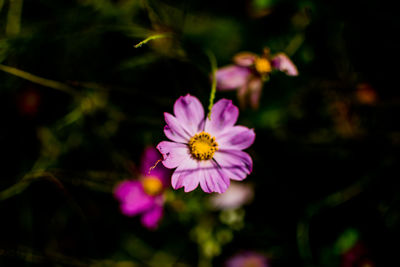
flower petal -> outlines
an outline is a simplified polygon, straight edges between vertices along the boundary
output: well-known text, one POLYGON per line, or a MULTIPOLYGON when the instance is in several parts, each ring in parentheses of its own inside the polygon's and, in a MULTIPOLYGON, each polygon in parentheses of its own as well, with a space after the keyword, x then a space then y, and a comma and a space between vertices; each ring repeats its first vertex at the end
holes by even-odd
POLYGON ((272 62, 272 66, 277 69, 285 73, 290 76, 296 76, 298 75, 298 71, 296 66, 294 64, 288 57, 286 54, 282 53, 278 53, 277 55, 273 57, 272 62))
POLYGON ((241 87, 237 90, 237 96, 240 108, 244 110, 247 104, 247 99, 249 87, 248 88, 248 83, 247 83, 241 87))
POLYGON ((218 69, 216 73, 217 87, 220 90, 232 90, 242 86, 247 82, 248 78, 251 73, 250 69, 246 67, 242 67, 234 65, 228 65, 228 66, 218 69))
POLYGON ((158 178, 162 183, 164 187, 168 186, 170 182, 170 178, 171 172, 170 170, 166 168, 161 164, 157 164, 159 160, 162 159, 162 156, 158 150, 154 147, 147 147, 144 152, 141 161, 140 170, 141 174, 145 177, 149 176, 158 178), (157 165, 152 169, 151 169, 156 163, 157 165))
POLYGON ((222 99, 215 103, 211 111, 211 120, 207 119, 205 127, 205 131, 216 137, 218 143, 218 135, 225 130, 229 128, 235 124, 239 115, 239 111, 237 107, 233 104, 231 100, 222 99))
POLYGON ((225 172, 221 169, 219 167, 216 162, 212 161, 205 161, 207 165, 202 168, 201 170, 200 181, 200 185, 204 192, 208 193, 215 192, 220 193, 224 193, 230 185, 230 181, 228 177, 225 172))
POLYGON ((233 61, 238 65, 244 67, 248 67, 254 64, 255 60, 257 57, 257 55, 253 53, 249 52, 241 52, 237 54, 234 57, 233 61))
POLYGON ((229 179, 226 175, 218 166, 215 162, 210 160, 206 161, 197 161, 193 159, 189 158, 183 162, 177 168, 172 176, 171 183, 174 189, 177 189, 183 187, 185 192, 189 192, 195 189, 200 184, 200 185, 204 192, 210 193, 213 192, 224 193, 228 187, 230 183, 229 179))
POLYGON ((151 207, 154 203, 154 199, 150 196, 145 193, 142 186, 140 182, 136 181, 124 181, 115 188, 114 192, 114 196, 119 199, 121 203, 120 207, 122 213, 128 216, 132 216, 142 212, 151 207))
POLYGON ((173 142, 165 141, 161 141, 157 146, 157 148, 163 156, 163 160, 162 162, 165 167, 171 169, 175 168, 184 160, 189 157, 190 157, 189 152, 187 145, 173 142))
POLYGON ((249 95, 250 105, 253 109, 258 109, 261 95, 262 89, 262 84, 263 84, 261 79, 252 79, 249 83, 249 87, 248 91, 249 95))
POLYGON ((238 150, 220 150, 215 153, 214 158, 217 163, 222 170, 230 179, 237 180, 241 180, 246 179, 247 175, 251 173, 253 164, 250 156, 246 153, 242 151, 238 150))
POLYGON ((140 170, 142 174, 147 174, 149 169, 161 158, 161 155, 157 149, 153 147, 146 147, 143 153, 141 160, 140 170))
POLYGON ((150 209, 143 214, 141 218, 141 222, 146 228, 150 229, 154 229, 158 227, 158 224, 163 215, 163 209, 161 205, 156 204, 150 209))
POLYGON ((200 130, 203 125, 204 119, 204 110, 202 105, 200 101, 195 97, 188 94, 186 96, 182 96, 175 102, 174 107, 174 113, 177 119, 181 124, 184 128, 188 130, 191 136, 195 135, 200 130))
POLYGON ((173 188, 176 189, 183 187, 185 192, 189 192, 193 190, 198 186, 199 182, 199 177, 201 170, 199 167, 199 162, 189 157, 181 163, 174 172, 171 179, 171 183, 173 188))
POLYGON ((172 115, 166 112, 165 111, 164 116, 165 120, 167 124, 164 129, 164 132, 167 137, 168 138, 173 141, 178 142, 185 143, 190 139, 193 134, 189 132, 191 131, 190 130, 185 128, 183 124, 182 124, 172 115))
POLYGON ((234 126, 229 129, 229 131, 225 131, 222 135, 218 136, 218 144, 220 149, 225 150, 242 150, 247 148, 254 143, 255 135, 254 130, 243 126, 234 126))
POLYGON ((232 209, 236 209, 249 202, 253 199, 254 193, 252 186, 245 184, 241 182, 231 182, 230 186, 225 193, 217 195, 212 196, 210 200, 213 207, 217 209, 225 210, 232 209))

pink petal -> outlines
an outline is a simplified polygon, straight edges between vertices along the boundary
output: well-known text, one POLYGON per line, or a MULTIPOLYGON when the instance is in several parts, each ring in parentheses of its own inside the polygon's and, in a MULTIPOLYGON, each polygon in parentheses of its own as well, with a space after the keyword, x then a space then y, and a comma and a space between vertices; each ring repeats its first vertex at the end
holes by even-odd
POLYGON ((258 253, 254 252, 240 252, 242 253, 236 255, 227 261, 225 265, 227 267, 234 267, 251 266, 264 267, 268 267, 270 266, 266 257, 258 253))
POLYGON ((229 178, 225 174, 218 166, 215 162, 211 160, 205 161, 197 161, 193 159, 189 158, 183 162, 177 168, 172 176, 171 183, 174 189, 177 189, 183 187, 185 192, 189 192, 195 189, 200 184, 203 191, 208 193, 215 192, 221 193, 226 191, 230 183, 229 178))
POLYGON ((168 138, 173 141, 177 142, 186 143, 194 134, 190 133, 190 130, 185 128, 183 124, 177 120, 174 116, 170 114, 165 112, 164 114, 165 120, 167 124, 164 129, 164 132, 167 137, 168 138))
POLYGON ((255 78, 250 81, 248 86, 249 86, 248 90, 250 101, 250 106, 254 109, 258 109, 261 95, 262 89, 262 80, 258 78, 255 78))
POLYGON ((246 83, 246 84, 239 88, 237 92, 237 96, 239 103, 239 105, 243 110, 246 106, 247 102, 248 88, 249 90, 248 83, 246 83))
POLYGON ((199 132, 203 125, 204 119, 204 110, 202 105, 200 101, 195 97, 188 94, 186 96, 182 96, 175 102, 174 107, 174 113, 176 118, 183 127, 188 130, 191 136, 199 132))
POLYGON ((154 206, 143 214, 141 218, 141 222, 146 228, 151 229, 156 229, 158 226, 158 224, 163 215, 163 209, 161 205, 154 205, 154 206))
POLYGON ((253 129, 248 129, 247 127, 241 126, 233 126, 235 127, 231 127, 228 131, 224 132, 224 134, 218 136, 218 140, 217 141, 220 149, 225 150, 242 150, 248 148, 249 146, 253 144, 255 138, 255 134, 253 129))
POLYGON ((217 163, 222 170, 230 179, 237 180, 241 180, 246 179, 247 175, 251 173, 253 164, 250 156, 246 153, 242 151, 238 150, 220 150, 215 153, 214 158, 217 163))
POLYGON ((232 100, 222 99, 215 103, 211 111, 211 120, 207 119, 205 127, 205 131, 216 137, 218 143, 218 135, 225 130, 229 128, 235 124, 239 115, 239 111, 237 107, 233 105, 232 100))
POLYGON ((173 188, 176 189, 183 187, 185 192, 189 192, 193 190, 198 186, 199 182, 199 174, 200 170, 199 166, 199 162, 189 157, 183 161, 178 167, 173 174, 171 178, 171 183, 173 188))
POLYGON ((217 195, 212 196, 211 203, 215 208, 224 210, 231 209, 236 209, 249 202, 253 199, 254 193, 252 186, 245 184, 237 182, 231 182, 230 186, 225 193, 217 195))
POLYGON ((298 75, 298 71, 297 68, 291 60, 283 53, 278 53, 272 60, 272 66, 277 69, 285 73, 290 76, 296 76, 298 75))
POLYGON ((157 148, 163 156, 163 160, 162 162, 165 167, 171 169, 175 168, 184 160, 190 156, 188 148, 186 144, 177 143, 173 142, 165 141, 161 141, 157 146, 157 148))
POLYGON ((257 55, 253 53, 249 52, 242 52, 235 55, 234 59, 233 59, 236 64, 243 67, 249 67, 254 64, 255 60, 257 57, 257 55))
POLYGON ((142 186, 140 182, 136 181, 124 181, 116 187, 114 191, 114 195, 121 203, 120 207, 122 213, 128 216, 132 216, 142 212, 151 207, 154 203, 154 199, 150 196, 145 193, 142 186))
POLYGON ((247 82, 248 78, 251 73, 250 69, 246 67, 242 67, 234 65, 231 65, 218 69, 216 73, 217 87, 220 90, 232 90, 242 86, 247 82))
POLYGON ((147 174, 149 169, 160 159, 162 155, 159 152, 156 148, 152 147, 146 147, 144 151, 141 160, 140 170, 142 174, 147 174))
POLYGON ((221 169, 219 167, 214 161, 206 161, 207 165, 202 168, 200 174, 200 185, 204 192, 208 193, 215 192, 220 193, 224 193, 230 185, 230 181, 225 172, 221 169))
POLYGON ((156 168, 149 170, 161 159, 163 159, 163 157, 157 149, 153 147, 147 147, 144 152, 141 161, 140 170, 142 175, 146 176, 144 177, 150 176, 158 178, 162 183, 166 187, 169 183, 171 172, 171 171, 163 166, 163 164, 157 164, 156 168))

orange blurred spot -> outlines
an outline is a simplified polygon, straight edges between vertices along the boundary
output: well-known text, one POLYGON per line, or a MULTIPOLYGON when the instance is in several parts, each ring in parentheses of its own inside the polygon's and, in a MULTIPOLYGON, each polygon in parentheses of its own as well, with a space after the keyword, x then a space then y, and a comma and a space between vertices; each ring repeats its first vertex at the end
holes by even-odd
POLYGON ((149 195, 154 196, 160 194, 162 190, 163 186, 161 180, 156 177, 151 176, 147 176, 142 180, 142 184, 145 192, 149 195))
POLYGON ((376 92, 369 84, 365 83, 360 83, 362 84, 358 84, 355 95, 356 97, 356 99, 359 103, 367 105, 372 105, 376 103, 377 99, 377 94, 376 92))

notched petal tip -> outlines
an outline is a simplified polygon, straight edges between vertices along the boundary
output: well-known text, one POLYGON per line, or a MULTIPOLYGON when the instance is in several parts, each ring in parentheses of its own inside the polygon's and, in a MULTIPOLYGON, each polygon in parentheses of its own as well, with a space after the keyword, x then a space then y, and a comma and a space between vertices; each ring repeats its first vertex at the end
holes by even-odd
POLYGON ((164 161, 167 157, 168 156, 164 153, 163 152, 162 143, 166 141, 163 141, 159 143, 156 147, 157 149, 161 154, 163 158, 164 161))
POLYGON ((187 193, 188 193, 196 189, 198 187, 196 186, 195 188, 191 188, 191 187, 184 186, 184 192, 187 193))
POLYGON ((298 76, 298 70, 296 66, 292 61, 286 54, 282 53, 279 53, 275 55, 272 60, 272 64, 274 68, 285 73, 289 76, 298 76))

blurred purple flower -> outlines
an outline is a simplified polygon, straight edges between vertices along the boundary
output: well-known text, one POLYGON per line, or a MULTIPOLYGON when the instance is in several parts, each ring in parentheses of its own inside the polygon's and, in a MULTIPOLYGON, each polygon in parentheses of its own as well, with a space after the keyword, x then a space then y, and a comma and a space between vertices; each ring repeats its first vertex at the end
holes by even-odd
POLYGON ((185 192, 189 192, 193 190, 200 184, 203 191, 208 193, 215 192, 222 193, 226 191, 230 184, 230 179, 237 180, 243 180, 252 170, 252 160, 250 156, 241 150, 248 148, 254 142, 255 134, 253 130, 243 126, 235 126, 239 113, 238 108, 232 104, 231 100, 221 99, 213 106, 210 118, 206 117, 203 107, 198 99, 188 94, 178 99, 174 105, 174 116, 168 113, 164 113, 166 124, 164 134, 173 142, 167 141, 160 142, 157 147, 164 157, 163 163, 165 167, 172 169, 176 168, 172 176, 171 183, 174 190, 183 187, 185 192))
POLYGON ((213 196, 211 199, 212 206, 218 209, 224 210, 229 209, 234 209, 238 208, 247 203, 251 201, 254 195, 253 189, 251 185, 245 184, 240 184, 233 181, 230 186, 225 193, 213 196))
POLYGON ((254 252, 243 252, 238 254, 237 254, 228 260, 225 265, 227 267, 268 267, 269 265, 267 261, 267 258, 261 254, 254 252))
POLYGON ((298 76, 298 70, 292 61, 283 53, 279 53, 271 57, 269 53, 269 49, 264 49, 263 55, 259 56, 250 52, 242 52, 235 55, 233 60, 235 64, 226 66, 221 68, 216 72, 217 88, 222 91, 231 90, 238 90, 238 98, 241 106, 245 107, 248 101, 250 105, 254 109, 258 108, 263 82, 267 80, 270 73, 274 70, 285 72, 289 76, 298 76))
POLYGON ((122 213, 127 216, 133 216, 141 214, 141 221, 144 226, 150 229, 156 229, 163 214, 163 208, 164 198, 163 194, 164 190, 169 184, 168 180, 170 171, 160 165, 159 165, 152 170, 150 174, 148 172, 151 167, 159 160, 161 156, 155 148, 151 147, 146 149, 142 158, 140 169, 141 175, 139 180, 126 180, 117 185, 114 191, 114 195, 120 202, 120 208, 122 213))

